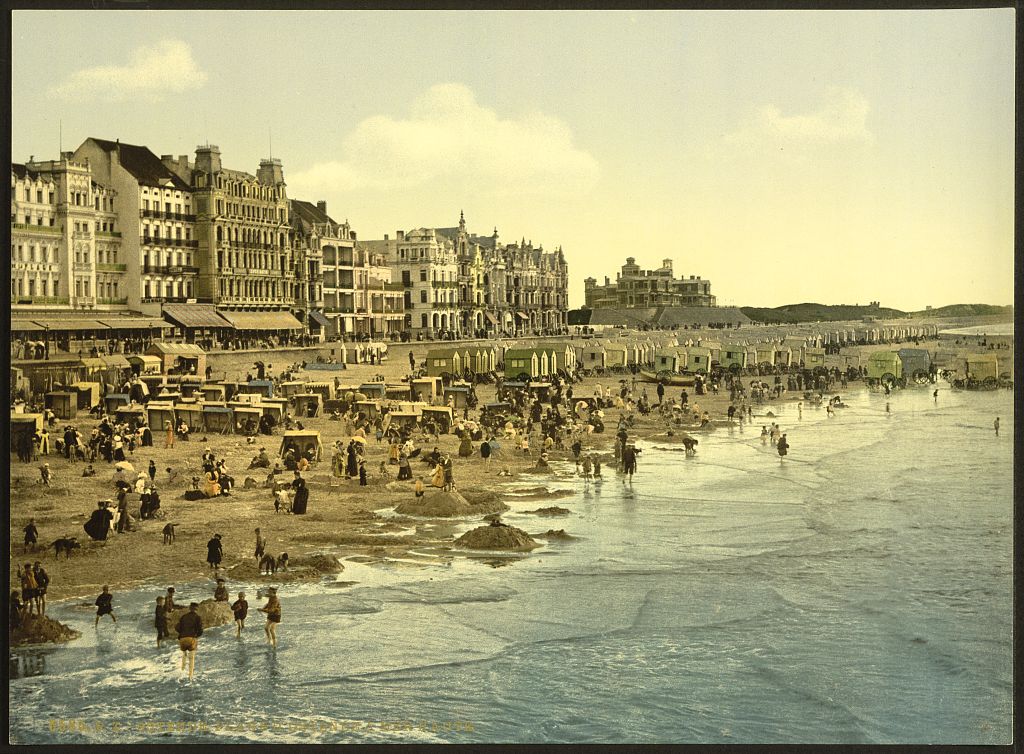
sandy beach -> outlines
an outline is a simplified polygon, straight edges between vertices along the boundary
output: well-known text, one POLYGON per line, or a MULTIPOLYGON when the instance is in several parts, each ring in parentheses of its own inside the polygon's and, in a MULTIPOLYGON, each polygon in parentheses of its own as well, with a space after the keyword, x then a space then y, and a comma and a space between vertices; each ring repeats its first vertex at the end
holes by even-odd
MULTIPOLYGON (((228 580, 262 578, 276 582, 321 577, 314 555, 365 556, 368 560, 401 557, 416 547, 449 548, 453 542, 452 530, 441 521, 374 513, 413 499, 413 482, 396 482, 397 466, 388 466, 388 477, 380 477, 380 463, 386 460, 388 446, 369 437, 365 447, 369 484, 360 488, 358 480, 333 477, 330 458, 335 440, 345 440, 344 422, 320 417, 302 421, 306 428, 320 431, 325 455, 304 474, 311 492, 307 516, 275 513, 271 491, 262 486, 266 470, 246 468, 261 446, 276 459, 281 435, 259 436, 253 446, 241 435, 200 434, 165 449, 163 432, 154 436, 154 447, 136 449, 129 461, 143 474, 151 459, 155 462, 164 518, 134 522, 134 531, 110 535, 105 542, 92 542, 81 528, 98 501, 114 497, 113 467, 99 459, 95 478, 82 478, 83 462, 71 463, 53 452, 46 458, 54 477, 49 488, 39 483, 41 460, 28 464, 12 460, 10 473, 12 566, 40 559, 50 576, 49 598, 94 597, 106 583, 115 591, 146 582, 169 585, 209 578, 212 595, 213 573, 206 561, 206 543, 216 532, 222 535, 224 555, 221 572, 228 580), (237 485, 228 496, 191 502, 182 497, 193 476, 201 475, 201 454, 207 446, 225 462, 237 485), (260 578, 254 549, 257 526, 268 540, 266 551, 276 556, 288 552, 291 570, 260 578), (63 536, 76 537, 82 546, 68 558, 55 556, 51 542, 63 536), (36 552, 23 552, 23 528, 32 517, 40 533, 36 552), (162 528, 166 522, 176 523, 176 541, 170 545, 163 544, 162 528), (167 467, 177 469, 179 480, 168 484, 167 467), (256 480, 257 489, 242 488, 247 475, 256 480)), ((456 488, 472 501, 495 496, 510 477, 498 475, 505 469, 514 476, 534 468, 539 450, 539 434, 535 429, 529 457, 505 442, 489 464, 482 461, 475 442, 473 457, 458 457, 459 439, 453 434, 442 435, 437 443, 440 451, 453 454, 456 488)), ((645 417, 638 414, 629 438, 641 441, 678 442, 685 430, 697 437, 728 422, 729 392, 698 396, 687 387, 691 409, 710 415, 712 425, 700 431, 698 422, 675 427, 675 437, 667 437, 668 422, 655 410, 645 417)), ((338 373, 346 383, 381 375, 391 384, 407 375, 409 344, 395 344, 383 365, 353 365, 346 372, 300 372, 298 379, 318 380, 338 373)), ((584 452, 596 453, 609 474, 614 474, 613 442, 620 409, 605 409, 605 431, 584 436, 584 452)), ((575 397, 593 396, 599 386, 617 393, 623 384, 635 387, 628 375, 608 374, 573 384, 575 397)), ((413 478, 425 477, 427 499, 442 492, 429 486, 429 466, 417 458, 412 460, 413 478)), ((753 408, 752 423, 759 427, 772 421, 760 404, 746 400, 753 408)), ((495 400, 495 385, 477 386, 480 406, 495 400)), ((81 413, 75 423, 85 437, 99 422, 81 413)), ((634 398, 646 388, 651 404, 657 403, 656 385, 636 381, 634 398)), ((537 507, 553 504, 558 495, 539 490, 537 507)), ((549 453, 551 460, 572 459, 569 447, 549 453)), ((435 444, 416 435, 413 440, 425 455, 435 444)), ((410 346, 420 361, 432 344, 417 343, 410 346)), ((800 392, 788 392, 773 403, 802 401, 800 392)), ((668 386, 664 399, 679 398, 682 388, 668 386)), ((51 436, 56 439, 65 423, 59 421, 51 436)))

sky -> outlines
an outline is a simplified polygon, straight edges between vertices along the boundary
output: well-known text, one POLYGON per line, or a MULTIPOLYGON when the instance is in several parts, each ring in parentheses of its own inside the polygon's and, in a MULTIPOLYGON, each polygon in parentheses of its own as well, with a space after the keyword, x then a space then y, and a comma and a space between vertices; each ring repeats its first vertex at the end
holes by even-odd
POLYGON ((650 269, 671 258, 677 274, 708 278, 720 305, 775 306, 793 303, 863 304, 873 300, 906 311, 954 303, 1013 303, 1014 9, 862 11, 14 11, 12 34, 12 159, 51 159, 92 136, 146 145, 156 154, 193 155, 198 144, 218 144, 224 166, 255 173, 261 158, 281 158, 290 197, 327 203, 332 218, 349 221, 361 240, 404 229, 454 226, 463 210, 470 232, 563 249, 570 267, 570 306, 583 304, 583 278, 613 279, 628 255, 650 269))

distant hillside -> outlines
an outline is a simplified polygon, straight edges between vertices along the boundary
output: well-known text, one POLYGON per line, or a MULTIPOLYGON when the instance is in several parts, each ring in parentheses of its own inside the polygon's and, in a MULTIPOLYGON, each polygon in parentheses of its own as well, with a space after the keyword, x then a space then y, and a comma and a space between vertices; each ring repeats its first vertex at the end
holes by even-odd
POLYGON ((914 316, 931 317, 961 317, 1006 315, 1012 317, 1014 310, 1014 306, 1000 306, 984 304, 956 304, 912 313, 914 316))
POLYGON ((826 305, 814 303, 802 303, 772 308, 741 307, 741 311, 753 321, 765 323, 781 323, 785 324, 803 322, 860 320, 867 316, 879 319, 893 319, 908 316, 906 312, 872 305, 857 306, 849 305, 826 305))

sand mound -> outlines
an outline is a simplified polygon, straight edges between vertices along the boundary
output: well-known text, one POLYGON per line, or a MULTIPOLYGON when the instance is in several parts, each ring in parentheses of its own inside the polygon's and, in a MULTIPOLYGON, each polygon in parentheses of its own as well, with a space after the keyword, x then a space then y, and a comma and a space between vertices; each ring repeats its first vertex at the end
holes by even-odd
POLYGON ((540 508, 530 511, 524 511, 527 513, 543 516, 558 516, 571 514, 573 511, 557 506, 549 506, 551 507, 540 508))
POLYGON ((45 616, 33 615, 24 616, 22 623, 16 630, 10 633, 10 646, 45 643, 61 643, 70 641, 79 637, 80 632, 45 616))
POLYGON ((455 545, 462 548, 478 550, 509 550, 522 551, 531 550, 539 546, 525 531, 505 524, 499 525, 489 524, 472 530, 464 534, 455 540, 455 545))
POLYGON ((396 513, 425 517, 451 517, 476 515, 503 511, 509 509, 505 504, 494 498, 475 503, 471 503, 457 491, 449 492, 440 491, 432 494, 428 493, 423 498, 413 498, 402 502, 395 509, 396 513))
POLYGON ((558 489, 550 490, 546 488, 540 488, 535 491, 531 490, 524 493, 516 494, 516 498, 522 500, 533 500, 556 499, 572 496, 575 493, 571 490, 565 489, 558 489))
POLYGON ((304 568, 315 571, 322 574, 339 573, 344 570, 343 564, 334 556, 321 553, 314 553, 307 556, 300 556, 289 562, 289 569, 294 568, 304 568))
MULTIPOLYGON (((200 602, 197 611, 201 618, 204 629, 220 626, 233 621, 233 614, 231 610, 229 601, 216 601, 212 599, 207 599, 200 602)), ((177 622, 188 610, 188 605, 185 606, 176 606, 175 610, 168 614, 168 630, 172 638, 177 638, 177 622)))
POLYGON ((537 535, 539 537, 546 538, 552 540, 560 540, 564 541, 577 539, 575 537, 569 534, 563 529, 558 530, 549 530, 543 534, 537 535))

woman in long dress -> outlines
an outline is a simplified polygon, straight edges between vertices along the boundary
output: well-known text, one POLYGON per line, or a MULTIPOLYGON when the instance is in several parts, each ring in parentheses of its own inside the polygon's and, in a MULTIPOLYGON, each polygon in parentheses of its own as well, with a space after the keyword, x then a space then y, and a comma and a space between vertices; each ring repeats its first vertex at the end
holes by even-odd
POLYGON ((304 479, 300 477, 293 482, 294 492, 294 498, 292 502, 292 513, 301 515, 306 513, 308 503, 309 491, 304 479))
POLYGON ((435 467, 431 481, 432 486, 439 488, 444 488, 444 466, 439 462, 435 467))
POLYGON ((353 477, 358 475, 357 451, 355 447, 356 443, 350 440, 347 450, 346 477, 353 477))
POLYGON ((344 470, 345 458, 344 453, 340 447, 336 446, 332 458, 332 474, 336 477, 342 477, 345 475, 344 470))

